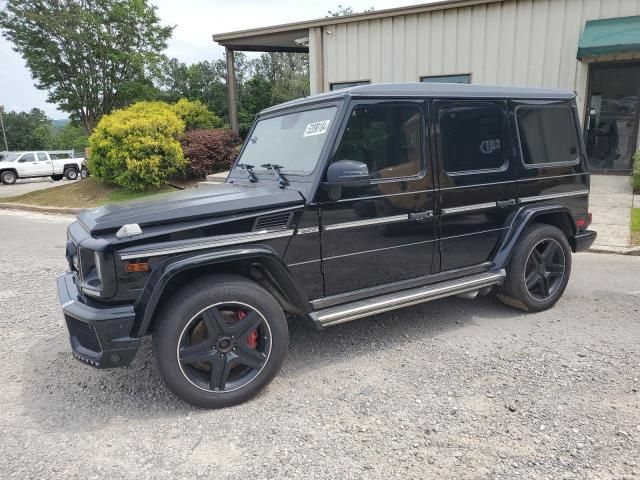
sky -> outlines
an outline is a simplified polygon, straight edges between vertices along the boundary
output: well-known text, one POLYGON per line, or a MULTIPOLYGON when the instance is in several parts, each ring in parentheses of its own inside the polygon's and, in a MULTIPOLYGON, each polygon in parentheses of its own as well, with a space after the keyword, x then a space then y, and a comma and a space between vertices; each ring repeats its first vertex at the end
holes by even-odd
MULTIPOLYGON (((373 7, 377 10, 430 2, 427 0, 243 0, 149 0, 158 7, 158 13, 163 23, 176 26, 165 53, 170 57, 175 57, 186 63, 192 63, 203 60, 212 60, 223 57, 224 49, 210 39, 213 34, 325 17, 328 10, 336 10, 339 4, 352 7, 357 12, 373 7)), ((47 115, 54 119, 66 118, 67 114, 58 110, 56 106, 46 102, 46 92, 36 89, 30 73, 20 55, 12 50, 12 45, 4 37, 0 37, 0 103, 7 111, 14 110, 19 111, 39 108, 45 111, 47 115)))

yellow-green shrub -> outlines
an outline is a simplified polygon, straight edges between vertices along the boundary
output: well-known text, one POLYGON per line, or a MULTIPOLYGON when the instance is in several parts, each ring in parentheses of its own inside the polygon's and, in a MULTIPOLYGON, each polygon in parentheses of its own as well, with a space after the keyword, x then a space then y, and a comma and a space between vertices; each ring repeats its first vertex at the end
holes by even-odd
POLYGON ((102 118, 88 140, 91 148, 90 163, 90 171, 104 182, 118 185, 131 190, 142 190, 149 187, 159 187, 169 178, 184 169, 186 163, 179 140, 185 129, 185 124, 176 114, 171 106, 162 102, 139 102, 125 109, 118 110, 102 118))
POLYGON ((192 101, 182 98, 171 107, 181 120, 182 119, 186 126, 186 130, 219 128, 223 126, 223 121, 207 108, 205 104, 198 100, 192 101))

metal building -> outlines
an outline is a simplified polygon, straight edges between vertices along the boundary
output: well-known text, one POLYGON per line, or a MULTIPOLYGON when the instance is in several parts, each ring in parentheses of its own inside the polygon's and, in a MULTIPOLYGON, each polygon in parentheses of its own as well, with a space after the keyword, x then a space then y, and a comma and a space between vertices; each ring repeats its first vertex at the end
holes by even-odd
MULTIPOLYGON (((449 0, 433 3, 214 35, 213 40, 226 47, 229 72, 233 76, 233 51, 275 51, 310 52, 311 93, 317 93, 358 84, 388 82, 454 82, 570 88, 576 91, 591 165, 594 171, 624 173, 630 172, 633 153, 640 149, 640 0, 449 0)), ((234 82, 228 82, 232 126, 237 129, 234 82)))

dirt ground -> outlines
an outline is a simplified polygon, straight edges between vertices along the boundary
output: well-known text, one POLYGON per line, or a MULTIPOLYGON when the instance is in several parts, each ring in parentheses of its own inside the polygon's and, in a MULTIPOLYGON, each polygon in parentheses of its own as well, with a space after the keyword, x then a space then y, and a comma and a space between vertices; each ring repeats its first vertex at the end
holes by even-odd
POLYGON ((131 368, 99 372, 72 359, 55 289, 55 276, 65 268, 64 252, 65 230, 70 218, 0 211, 0 386, 0 479, 134 478, 139 479, 227 479, 264 478, 293 479, 426 478, 463 479, 640 479, 640 257, 583 254, 575 255, 572 279, 565 295, 553 310, 531 315, 507 308, 491 298, 441 300, 315 332, 297 324, 290 324, 291 350, 282 372, 259 397, 238 407, 217 411, 196 410, 175 398, 162 384, 147 340, 131 368))

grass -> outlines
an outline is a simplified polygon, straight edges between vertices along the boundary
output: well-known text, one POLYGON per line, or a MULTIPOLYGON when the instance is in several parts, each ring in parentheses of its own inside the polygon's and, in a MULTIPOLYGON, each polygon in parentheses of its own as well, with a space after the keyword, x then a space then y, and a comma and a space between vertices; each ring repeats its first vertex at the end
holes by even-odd
POLYGON ((640 246, 640 208, 633 208, 631 214, 631 237, 632 245, 636 246, 640 246))
POLYGON ((81 208, 91 208, 106 204, 137 199, 155 194, 175 190, 168 185, 157 190, 137 191, 130 191, 117 187, 100 183, 93 176, 83 180, 66 185, 31 192, 18 196, 3 198, 2 202, 54 207, 81 208))

